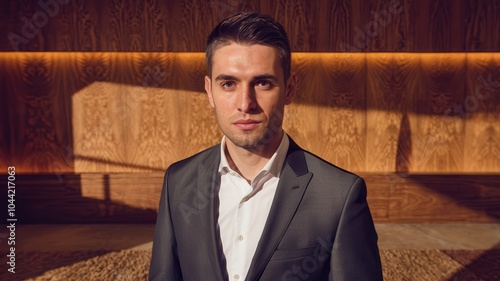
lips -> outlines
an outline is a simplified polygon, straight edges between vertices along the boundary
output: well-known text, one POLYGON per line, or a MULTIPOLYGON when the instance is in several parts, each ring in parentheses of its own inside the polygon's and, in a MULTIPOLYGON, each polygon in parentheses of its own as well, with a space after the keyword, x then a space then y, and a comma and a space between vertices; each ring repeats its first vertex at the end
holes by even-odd
POLYGON ((251 130, 256 128, 260 123, 259 121, 251 119, 242 120, 244 119, 240 120, 239 120, 233 123, 234 125, 243 130, 251 130))

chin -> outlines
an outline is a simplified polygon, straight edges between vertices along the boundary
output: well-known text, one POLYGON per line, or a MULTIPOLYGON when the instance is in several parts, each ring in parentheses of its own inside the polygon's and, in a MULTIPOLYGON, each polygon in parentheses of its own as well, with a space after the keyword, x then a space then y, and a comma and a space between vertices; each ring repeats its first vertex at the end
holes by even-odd
POLYGON ((248 135, 244 137, 228 138, 237 146, 242 148, 247 149, 257 148, 262 146, 268 144, 274 139, 275 135, 274 132, 271 136, 271 134, 260 133, 256 135, 248 135))

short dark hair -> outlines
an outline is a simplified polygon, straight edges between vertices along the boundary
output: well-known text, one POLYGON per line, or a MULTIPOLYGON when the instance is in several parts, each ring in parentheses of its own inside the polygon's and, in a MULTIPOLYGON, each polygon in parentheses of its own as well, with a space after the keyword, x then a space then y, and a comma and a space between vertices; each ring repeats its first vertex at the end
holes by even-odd
POLYGON ((206 63, 208 76, 211 77, 212 71, 212 58, 214 53, 217 48, 223 45, 227 45, 233 42, 238 44, 251 45, 258 44, 265 45, 276 48, 280 57, 284 74, 285 80, 290 76, 291 66, 291 53, 290 44, 285 30, 282 25, 270 16, 257 12, 242 12, 233 15, 225 19, 216 26, 208 37, 206 51, 206 63))

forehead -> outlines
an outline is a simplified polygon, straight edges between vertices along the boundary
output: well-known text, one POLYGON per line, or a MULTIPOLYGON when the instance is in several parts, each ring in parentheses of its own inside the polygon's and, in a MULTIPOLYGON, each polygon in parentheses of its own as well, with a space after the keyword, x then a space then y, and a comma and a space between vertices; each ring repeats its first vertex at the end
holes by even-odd
POLYGON ((261 71, 270 74, 279 75, 283 73, 280 57, 276 48, 269 46, 257 44, 249 45, 235 43, 231 43, 226 45, 221 46, 214 51, 212 59, 212 75, 226 74, 235 75, 237 74, 242 75, 262 74, 261 71))

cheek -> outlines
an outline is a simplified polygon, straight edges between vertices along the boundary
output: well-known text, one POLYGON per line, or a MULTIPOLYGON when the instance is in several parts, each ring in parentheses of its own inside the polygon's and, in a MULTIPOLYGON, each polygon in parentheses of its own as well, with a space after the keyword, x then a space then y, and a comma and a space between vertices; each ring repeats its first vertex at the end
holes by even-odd
POLYGON ((226 105, 227 101, 219 97, 213 99, 214 107, 218 108, 222 108, 226 107, 226 105))
POLYGON ((220 98, 218 99, 213 100, 213 107, 217 116, 219 118, 230 115, 231 111, 231 109, 230 105, 227 100, 221 99, 220 98))
POLYGON ((277 110, 281 111, 284 107, 285 103, 285 99, 281 96, 276 96, 267 100, 266 101, 264 105, 267 109, 269 111, 275 111, 277 110))

